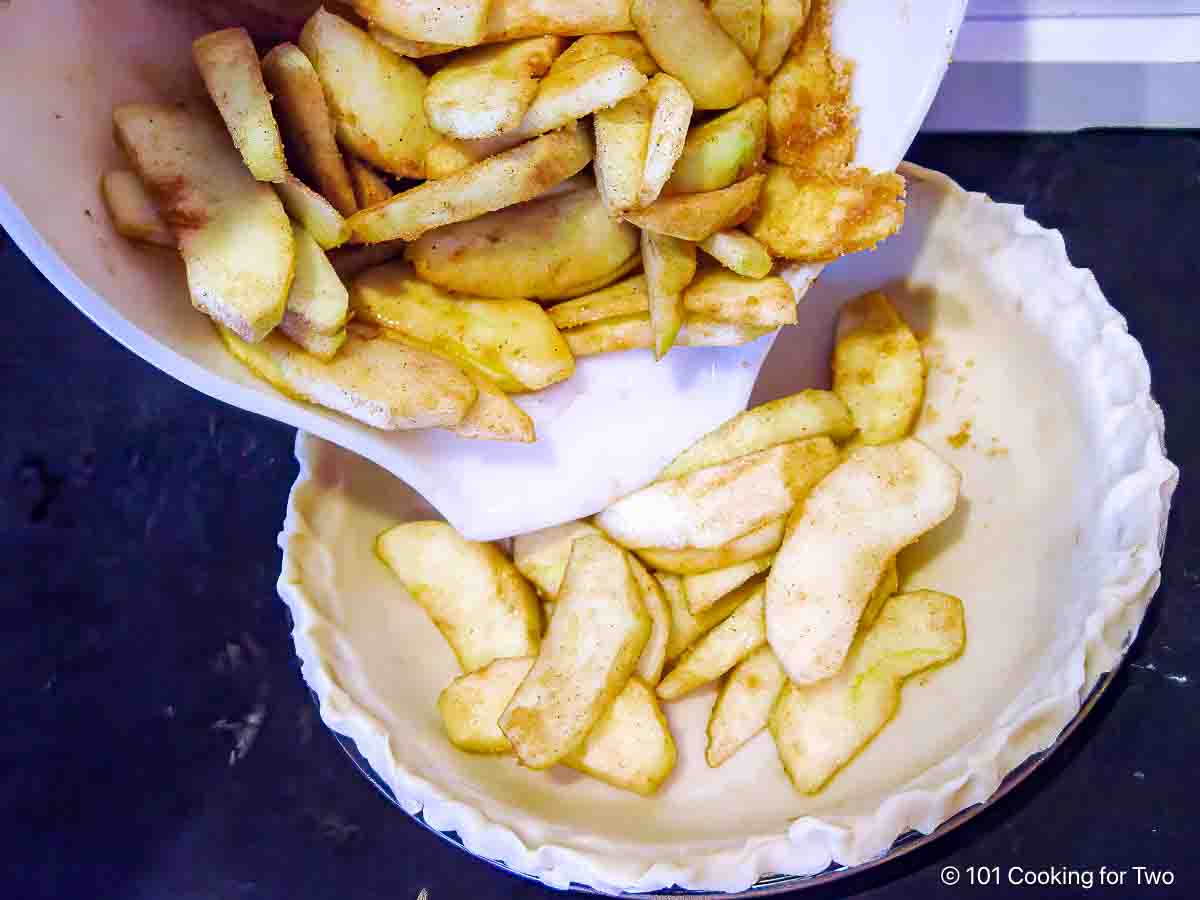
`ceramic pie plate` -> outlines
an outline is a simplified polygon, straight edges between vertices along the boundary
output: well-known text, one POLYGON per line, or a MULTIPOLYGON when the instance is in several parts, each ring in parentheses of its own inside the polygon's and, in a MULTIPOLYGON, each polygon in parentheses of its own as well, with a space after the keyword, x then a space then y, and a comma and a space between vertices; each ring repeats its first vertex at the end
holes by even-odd
POLYGON ((579 884, 610 893, 681 889, 742 892, 769 875, 804 876, 875 860, 907 832, 926 833, 992 795, 1008 774, 1054 743, 1101 678, 1118 664, 1156 589, 1168 509, 1178 472, 1165 457, 1162 414, 1151 396, 1148 363, 1121 316, 1105 301, 1091 273, 1070 266, 1061 236, 1026 219, 1021 209, 966 192, 939 174, 906 165, 910 204, 904 230, 874 253, 844 259, 826 270, 801 307, 800 326, 782 331, 756 386, 755 402, 827 382, 834 317, 840 303, 869 289, 886 288, 922 337, 929 368, 927 399, 916 433, 963 472, 962 498, 953 517, 900 558, 904 588, 933 587, 962 597, 967 619, 967 648, 959 661, 907 684, 897 717, 825 790, 809 798, 791 789, 768 735, 762 733, 722 767, 711 770, 704 761, 705 722, 715 694, 711 687, 665 707, 680 755, 674 772, 654 798, 635 796, 566 770, 528 771, 509 758, 471 755, 452 748, 442 730, 435 698, 459 672, 444 639, 372 552, 375 535, 390 524, 435 514, 417 493, 376 465, 305 433, 296 443, 301 472, 289 499, 279 588, 293 615, 297 655, 329 728, 350 739, 401 807, 439 831, 456 832, 466 850, 557 887, 579 884))

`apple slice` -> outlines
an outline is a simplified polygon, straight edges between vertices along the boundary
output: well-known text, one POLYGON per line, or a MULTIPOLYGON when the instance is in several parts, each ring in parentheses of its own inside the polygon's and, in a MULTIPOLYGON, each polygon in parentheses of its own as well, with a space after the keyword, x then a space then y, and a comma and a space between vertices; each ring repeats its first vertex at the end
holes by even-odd
POLYGON ((310 188, 289 172, 283 181, 274 185, 276 191, 289 214, 303 225, 323 249, 333 249, 348 241, 350 230, 346 220, 326 198, 310 188))
POLYGON ((477 670, 459 676, 439 695, 438 706, 448 738, 460 750, 477 753, 506 753, 511 751, 512 745, 500 729, 498 719, 533 664, 535 658, 531 657, 500 658, 477 670))
POLYGON ((660 481, 618 500, 595 517, 595 523, 616 541, 629 548, 716 549, 788 513, 797 502, 838 463, 838 451, 827 437, 788 443, 692 473, 679 479, 660 481))
POLYGON ((566 765, 616 787, 645 796, 653 794, 674 768, 677 756, 676 747, 665 717, 653 691, 636 675, 627 684, 588 734, 583 745, 563 759, 566 765))
POLYGON ((889 562, 898 552, 950 516, 956 504, 960 485, 960 473, 926 446, 912 438, 883 446, 859 448, 810 492, 779 551, 767 581, 766 616, 768 640, 792 681, 805 684, 828 678, 840 670, 869 599, 889 562))
POLYGON ((591 162, 593 150, 591 135, 571 125, 474 164, 445 178, 430 180, 396 195, 380 205, 361 211, 351 218, 350 224, 358 240, 365 243, 376 243, 397 238, 413 240, 437 227, 464 221, 532 199, 579 172, 591 162))
POLYGON ((826 435, 837 442, 846 440, 853 434, 855 426, 848 409, 837 395, 829 391, 808 389, 752 408, 732 418, 679 454, 659 475, 659 480, 678 478, 703 468, 728 462, 738 457, 790 441, 826 435))
POLYGON ((757 279, 764 278, 769 275, 773 264, 770 255, 762 244, 739 229, 734 228, 718 232, 703 240, 698 246, 727 268, 740 275, 757 279))
POLYGON ((302 227, 296 226, 294 230, 296 253, 295 276, 287 302, 280 330, 311 353, 323 359, 331 358, 345 340, 345 325, 348 314, 348 292, 317 242, 302 227))
POLYGON ((350 157, 346 162, 347 169, 352 183, 357 206, 364 209, 386 201, 395 194, 384 178, 370 166, 355 157, 350 157))
POLYGON ((477 388, 477 398, 464 417, 453 429, 454 433, 463 438, 524 443, 531 443, 536 440, 535 429, 532 419, 489 377, 472 366, 463 364, 463 371, 477 388))
POLYGON ((336 124, 337 140, 347 149, 378 168, 402 177, 418 178, 425 177, 425 153, 437 138, 426 117, 422 103, 428 79, 414 63, 383 47, 366 32, 320 7, 306 23, 298 44, 316 69, 336 124))
POLYGON ((453 294, 418 279, 408 263, 390 263, 365 271, 351 285, 351 304, 359 319, 399 332, 416 342, 481 370, 504 391, 515 392, 541 389, 570 377, 574 370, 574 361, 563 339, 541 306, 525 299, 491 300, 453 294))
POLYGON ((645 159, 640 188, 637 198, 637 207, 644 207, 657 200, 683 151, 694 109, 692 99, 681 82, 664 73, 659 73, 652 78, 643 91, 653 104, 653 113, 645 151, 645 159))
POLYGON ((536 655, 541 637, 541 612, 534 591, 495 544, 466 540, 444 521, 411 521, 385 530, 376 539, 376 553, 430 617, 450 645, 465 673, 474 672, 499 659, 536 655))
POLYGON ((735 611, 685 651, 675 666, 657 687, 657 695, 666 700, 677 699, 697 688, 719 678, 766 642, 763 608, 764 585, 760 579, 739 588, 735 593, 738 599, 735 611))
POLYGON ((682 194, 662 198, 648 206, 625 213, 626 220, 644 229, 690 241, 702 241, 716 233, 739 225, 753 214, 765 180, 764 175, 753 175, 724 189, 700 193, 682 194))
POLYGON ((671 623, 665 654, 665 662, 670 665, 700 638, 730 616, 743 600, 743 596, 734 591, 698 614, 694 614, 689 610, 682 578, 674 574, 659 572, 655 576, 662 587, 669 611, 671 623))
POLYGON ((782 763, 796 789, 806 794, 816 793, 878 734, 897 711, 904 680, 960 656, 966 640, 962 602, 955 597, 931 591, 919 591, 895 596, 884 607, 877 622, 856 642, 843 668, 835 677, 810 685, 786 684, 771 714, 769 723, 782 763))
POLYGON ((634 555, 627 554, 629 566, 640 591, 643 605, 651 621, 651 632, 638 662, 636 673, 646 684, 652 687, 658 683, 661 677, 670 635, 671 619, 663 587, 656 577, 650 573, 634 555))
POLYGON ((293 276, 294 246, 292 227, 283 206, 269 185, 255 181, 219 120, 210 115, 167 104, 129 104, 114 109, 114 133, 176 237, 186 267, 189 290, 194 306, 251 343, 262 339, 281 321, 293 276))
POLYGON ((128 239, 170 248, 177 248, 178 244, 174 235, 167 226, 140 178, 133 172, 126 170, 115 170, 104 173, 101 182, 102 195, 116 231, 128 239))
POLYGON ((649 317, 654 341, 655 359, 662 359, 674 344, 684 320, 683 292, 696 273, 696 247, 692 243, 644 229, 641 234, 641 246, 648 300, 649 317))
POLYGON ((699 110, 730 108, 747 98, 754 89, 754 70, 733 39, 728 36, 701 0, 633 0, 630 7, 630 16, 639 35, 662 70, 682 81, 699 110))
POLYGON ((480 43, 484 37, 491 0, 353 0, 354 9, 365 19, 393 33, 408 39, 428 43, 438 43, 464 47, 480 43))
POLYGON ((663 548, 642 548, 636 551, 638 557, 658 571, 683 575, 700 574, 736 564, 766 554, 774 553, 782 543, 786 518, 781 516, 721 547, 713 549, 689 548, 679 550, 663 548))
POLYGON ((499 726, 512 743, 521 763, 533 769, 549 768, 579 747, 632 676, 652 628, 624 551, 601 536, 583 536, 574 542, 564 580, 537 660, 501 717, 499 726))
POLYGON ((770 647, 763 646, 739 663, 730 673, 720 691, 712 709, 707 728, 706 761, 711 768, 720 766, 768 725, 770 714, 787 680, 786 675, 770 647))
POLYGON ((271 97, 266 88, 258 56, 248 32, 243 28, 231 28, 200 37, 193 42, 193 57, 209 92, 248 168, 258 181, 282 182, 288 173, 282 138, 271 107, 271 97))
POLYGON ((312 64, 302 51, 293 44, 287 43, 274 47, 262 60, 262 70, 265 83, 271 92, 276 116, 301 175, 312 182, 343 216, 353 215, 358 206, 346 163, 336 142, 334 125, 320 80, 312 64))
POLYGON ((229 352, 252 371, 291 398, 313 402, 385 431, 439 427, 452 428, 460 423, 477 400, 477 389, 461 369, 437 356, 394 341, 364 336, 358 329, 348 331, 346 340, 333 359, 326 362, 307 352, 284 337, 274 334, 255 344, 246 343, 233 332, 217 326, 229 352))
POLYGON ((684 587, 688 605, 693 614, 697 614, 710 607, 755 576, 769 569, 773 561, 773 555, 769 554, 708 572, 684 576, 684 587))
POLYGON ((864 444, 883 444, 905 437, 911 430, 920 412, 924 396, 925 366, 922 350, 916 337, 884 293, 875 291, 849 302, 840 310, 832 366, 834 391, 845 401, 859 429, 859 437, 864 444))

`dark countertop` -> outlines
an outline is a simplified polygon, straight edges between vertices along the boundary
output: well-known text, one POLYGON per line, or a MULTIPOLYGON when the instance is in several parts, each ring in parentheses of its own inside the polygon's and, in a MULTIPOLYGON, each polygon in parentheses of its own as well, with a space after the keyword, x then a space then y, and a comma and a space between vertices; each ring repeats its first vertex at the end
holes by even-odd
MULTIPOLYGON (((0 232, 0 278, 9 311, 0 319, 3 380, 0 521, 3 624, 0 660, 7 725, 0 734, 0 792, 3 894, 15 898, 412 898, 428 887, 431 900, 554 897, 553 892, 502 873, 455 850, 392 807, 359 775, 316 715, 292 652, 287 616, 273 589, 280 557, 275 541, 295 467, 290 429, 220 404, 172 380, 121 348, 70 307, 0 232)), ((967 866, 1030 869, 1128 869, 1126 887, 1088 891, 1115 897, 1197 896, 1200 862, 1193 848, 1200 722, 1194 715, 1200 663, 1200 522, 1189 472, 1200 451, 1200 424, 1188 412, 1200 346, 1195 294, 1200 283, 1200 138, 1193 134, 1088 133, 1071 137, 922 137, 910 156, 1002 201, 1023 203, 1038 222, 1063 230, 1074 263, 1093 268, 1104 291, 1145 346, 1168 422, 1170 455, 1186 472, 1175 501, 1161 588, 1127 663, 1088 720, 1036 774, 963 828, 906 857, 805 897, 1078 896, 1080 889, 968 886, 967 866), (1172 887, 1135 887, 1134 866, 1173 871, 1172 887), (965 873, 958 887, 943 887, 939 872, 950 864, 965 873)))

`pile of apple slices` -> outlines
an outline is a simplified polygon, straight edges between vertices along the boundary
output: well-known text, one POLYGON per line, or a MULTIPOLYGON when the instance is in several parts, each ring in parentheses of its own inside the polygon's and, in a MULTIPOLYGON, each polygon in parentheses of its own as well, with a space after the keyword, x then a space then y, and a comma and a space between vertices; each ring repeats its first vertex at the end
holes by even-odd
POLYGON ((797 320, 796 297, 774 269, 778 261, 822 262, 875 244, 898 229, 903 215, 903 179, 851 167, 857 133, 848 66, 830 50, 831 0, 566 0, 355 0, 351 10, 317 8, 295 39, 262 55, 242 27, 218 31, 195 40, 192 55, 212 101, 193 106, 136 102, 114 110, 115 135, 133 170, 106 172, 101 184, 115 226, 133 240, 175 248, 183 258, 192 305, 213 319, 230 353, 281 391, 383 429, 446 428, 466 437, 532 442, 534 424, 509 395, 542 389, 572 376, 576 357, 627 349, 739 345, 797 320))
POLYGON ((670 701, 724 678, 710 715, 706 759, 719 767, 759 732, 769 728, 785 769, 799 792, 816 793, 879 732, 895 713, 905 679, 958 657, 965 643, 965 619, 959 599, 927 589, 901 593, 897 555, 949 517, 957 504, 960 474, 925 445, 909 436, 923 403, 925 368, 920 343, 883 293, 870 293, 843 307, 833 361, 833 391, 810 390, 756 407, 730 420, 677 457, 655 482, 614 503, 589 521, 575 521, 514 538, 511 559, 494 545, 467 541, 442 522, 400 524, 379 535, 377 553, 445 635, 465 672, 442 693, 439 705, 449 740, 465 752, 514 753, 521 764, 539 770, 561 763, 627 790, 650 795, 673 770, 677 750, 659 701, 670 701))

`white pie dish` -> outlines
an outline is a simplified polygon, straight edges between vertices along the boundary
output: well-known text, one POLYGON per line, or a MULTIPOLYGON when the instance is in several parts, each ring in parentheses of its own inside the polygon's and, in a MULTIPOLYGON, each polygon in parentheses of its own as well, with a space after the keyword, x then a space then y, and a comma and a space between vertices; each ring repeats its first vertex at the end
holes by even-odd
POLYGON ((472 756, 453 749, 442 733, 436 694, 458 673, 451 652, 372 551, 374 535, 394 521, 431 515, 431 508, 405 485, 365 460, 305 434, 297 439, 301 473, 289 499, 280 590, 294 617, 296 648, 327 725, 351 739, 403 808, 440 830, 455 831, 468 851, 560 887, 573 882, 608 892, 653 890, 675 885, 698 890, 741 891, 771 872, 804 875, 870 862, 910 828, 927 834, 958 812, 986 800, 1027 757, 1051 746, 1101 677, 1118 664, 1154 593, 1176 469, 1164 456, 1162 414, 1152 398, 1145 356, 1088 272, 1070 267, 1061 236, 1026 219, 1019 207, 996 204, 926 170, 905 166, 911 201, 904 231, 875 252, 843 260, 827 269, 801 310, 801 326, 782 332, 754 395, 759 400, 826 382, 833 318, 840 301, 885 285, 926 340, 931 364, 927 404, 916 434, 956 464, 964 474, 963 499, 954 517, 901 558, 904 586, 936 588, 962 597, 967 615, 967 649, 960 660, 907 686, 897 719, 821 793, 808 799, 791 790, 767 735, 760 735, 722 768, 709 770, 703 759, 704 725, 713 695, 711 688, 666 707, 679 750, 679 764, 658 795, 644 799, 564 771, 531 772, 504 758, 472 756))
MULTIPOLYGON (((442 432, 383 433, 323 409, 289 400, 249 374, 223 351, 208 322, 189 304, 180 264, 170 253, 136 248, 114 234, 98 194, 103 170, 128 166, 112 140, 111 110, 116 103, 190 96, 203 90, 192 66, 189 41, 210 27, 189 12, 193 0, 61 0, 51 3, 0 3, 0 58, 11 77, 0 79, 0 103, 7 127, 0 134, 0 224, 62 293, 114 338, 162 370, 211 396, 322 436, 378 463, 413 485, 465 533, 487 539, 592 512, 646 478, 685 444, 743 407, 771 338, 730 350, 681 349, 656 366, 647 354, 618 354, 584 360, 575 377, 554 389, 519 399, 535 421, 539 439, 535 445, 483 445, 442 432), (587 486, 561 494, 565 483, 587 486), (609 478, 585 478, 607 470, 609 478)), ((899 162, 921 123, 946 69, 967 0, 924 0, 917 15, 909 0, 840 0, 834 22, 834 46, 856 62, 853 97, 861 109, 858 161, 871 168, 891 169, 899 162)))

